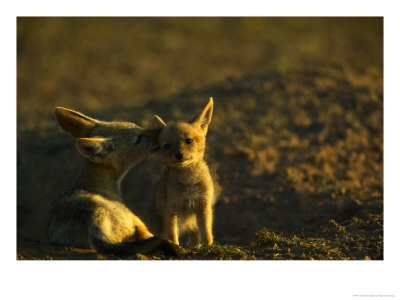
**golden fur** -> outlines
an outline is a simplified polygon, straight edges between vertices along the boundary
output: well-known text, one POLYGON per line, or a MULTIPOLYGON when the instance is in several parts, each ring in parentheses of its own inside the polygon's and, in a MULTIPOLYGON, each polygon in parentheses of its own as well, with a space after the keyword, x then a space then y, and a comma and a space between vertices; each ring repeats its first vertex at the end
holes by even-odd
POLYGON ((204 157, 206 136, 213 109, 213 101, 211 97, 209 102, 197 118, 192 122, 173 122, 166 125, 159 116, 154 116, 154 120, 157 126, 164 126, 158 138, 164 160, 166 162, 167 168, 160 181, 155 194, 155 207, 160 219, 161 230, 164 236, 175 244, 179 245, 179 235, 187 230, 189 234, 189 244, 193 246, 199 243, 212 244, 213 240, 212 226, 213 220, 213 206, 216 200, 215 183, 204 157))
POLYGON ((174 251, 167 241, 154 237, 143 222, 123 203, 121 192, 121 181, 130 168, 145 158, 158 148, 157 136, 159 129, 146 130, 132 123, 126 122, 108 122, 92 119, 78 112, 64 108, 58 107, 54 112, 61 127, 76 138, 75 143, 77 149, 84 158, 82 167, 73 185, 62 194, 54 203, 50 215, 48 230, 50 241, 55 244, 90 249, 95 249, 100 252, 124 255, 134 254, 139 251, 148 251, 160 248, 174 255, 174 251), (134 242, 146 240, 140 243, 134 242))

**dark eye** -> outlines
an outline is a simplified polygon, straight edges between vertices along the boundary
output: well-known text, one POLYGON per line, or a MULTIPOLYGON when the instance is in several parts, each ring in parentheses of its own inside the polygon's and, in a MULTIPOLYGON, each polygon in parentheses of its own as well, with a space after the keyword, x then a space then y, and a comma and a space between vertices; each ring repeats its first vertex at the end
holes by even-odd
POLYGON ((189 138, 185 140, 187 141, 186 142, 187 144, 191 144, 193 141, 194 140, 189 138))
POLYGON ((164 147, 164 149, 171 149, 171 145, 169 144, 165 144, 164 147))
POLYGON ((142 138, 142 135, 139 135, 137 138, 136 142, 133 144, 135 145, 139 144, 142 138))

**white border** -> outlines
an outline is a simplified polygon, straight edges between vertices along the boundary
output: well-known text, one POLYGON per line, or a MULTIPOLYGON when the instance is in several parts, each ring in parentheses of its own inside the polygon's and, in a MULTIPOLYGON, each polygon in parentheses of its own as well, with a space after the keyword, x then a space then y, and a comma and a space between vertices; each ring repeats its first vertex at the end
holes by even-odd
POLYGON ((142 299, 167 298, 213 299, 219 297, 226 299, 356 299, 353 294, 378 294, 395 295, 396 300, 400 294, 394 271, 398 272, 398 227, 399 198, 397 194, 398 177, 395 171, 399 168, 398 143, 398 97, 396 88, 400 85, 397 73, 399 69, 398 14, 395 4, 381 4, 377 1, 277 1, 273 3, 264 1, 201 1, 196 2, 182 1, 62 1, 28 1, 14 1, 1 9, 1 64, 2 102, 5 107, 1 121, 3 137, 2 156, 6 166, 1 181, 9 191, 3 199, 0 221, 2 238, 1 253, 1 293, 3 299, 37 298, 41 299, 60 298, 84 298, 109 299, 123 296, 142 299), (15 231, 16 193, 16 128, 10 124, 16 124, 16 16, 86 16, 234 16, 384 16, 385 32, 384 114, 385 120, 385 173, 385 261, 322 262, 318 261, 272 262, 68 262, 23 262, 15 260, 15 231))

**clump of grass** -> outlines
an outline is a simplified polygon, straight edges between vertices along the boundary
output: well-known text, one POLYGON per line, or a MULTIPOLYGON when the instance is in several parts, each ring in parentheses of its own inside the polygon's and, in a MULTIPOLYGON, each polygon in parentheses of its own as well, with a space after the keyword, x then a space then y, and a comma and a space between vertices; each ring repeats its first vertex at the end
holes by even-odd
POLYGON ((338 224, 335 220, 331 219, 330 221, 329 219, 329 223, 336 228, 337 232, 337 233, 341 234, 345 234, 346 233, 346 229, 345 226, 342 226, 338 224))
POLYGON ((291 167, 286 169, 286 180, 289 182, 293 184, 301 184, 303 181, 305 176, 303 172, 299 169, 291 167))
POLYGON ((355 217, 353 217, 351 223, 352 224, 357 225, 361 225, 365 223, 365 221, 363 219, 355 217))
POLYGON ((262 245, 266 245, 275 244, 278 242, 284 242, 283 233, 278 234, 272 231, 269 231, 267 228, 263 227, 256 232, 255 232, 252 243, 254 245, 258 245, 258 246, 262 245))
POLYGON ((192 254, 198 256, 202 256, 209 259, 229 260, 236 259, 247 259, 247 253, 242 250, 237 246, 233 245, 221 245, 218 243, 214 243, 211 245, 207 245, 203 244, 197 247, 192 250, 192 254))

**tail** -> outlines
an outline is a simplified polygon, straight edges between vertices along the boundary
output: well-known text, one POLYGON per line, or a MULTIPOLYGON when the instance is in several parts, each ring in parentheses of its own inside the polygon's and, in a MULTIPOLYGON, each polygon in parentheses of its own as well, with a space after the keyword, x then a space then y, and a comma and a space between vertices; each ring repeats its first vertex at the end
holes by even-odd
POLYGON ((178 254, 176 250, 174 245, 170 242, 164 239, 157 237, 153 237, 144 240, 140 240, 133 242, 127 242, 115 244, 109 243, 103 240, 95 237, 92 241, 93 245, 98 252, 104 254, 111 254, 123 257, 140 253, 143 254, 149 254, 155 252, 159 250, 165 253, 166 255, 177 258, 178 254))

